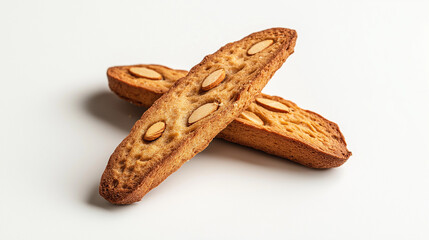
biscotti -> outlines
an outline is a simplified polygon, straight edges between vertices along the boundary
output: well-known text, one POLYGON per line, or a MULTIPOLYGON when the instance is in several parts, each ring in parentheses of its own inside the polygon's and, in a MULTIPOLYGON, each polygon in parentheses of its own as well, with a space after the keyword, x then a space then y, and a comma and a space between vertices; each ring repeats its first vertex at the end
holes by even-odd
MULTIPOLYGON (((229 141, 254 148, 275 155, 288 159, 312 168, 331 168, 340 166, 348 159, 351 154, 348 150, 344 137, 336 124, 311 111, 301 109, 293 102, 277 97, 261 94, 245 111, 217 136, 229 141)), ((188 73, 183 70, 175 70, 159 65, 140 65, 110 67, 107 72, 110 89, 120 97, 138 105, 148 107, 158 98, 169 89, 165 86, 171 85, 177 80, 188 73), (163 80, 156 81, 143 77, 136 76, 129 70, 133 68, 147 68, 158 72, 163 76, 163 80)))
MULTIPOLYGON (((116 149, 112 155, 102 176, 100 186, 100 194, 111 203, 120 204, 128 204, 138 201, 149 191, 160 183, 183 164, 206 147, 212 139, 232 121, 240 115, 255 98, 275 72, 293 51, 296 39, 296 32, 290 29, 274 28, 252 34, 236 42, 228 44, 213 54, 205 57, 202 62, 191 69, 189 73, 174 84, 171 89, 156 101, 135 124, 130 133, 116 149), (203 90, 201 86, 209 86, 214 79, 216 83, 208 89, 203 90), (260 47, 259 43, 268 40, 270 43, 260 47), (215 72, 219 70, 225 72, 219 76, 215 72)), ((156 74, 150 73, 151 77, 159 79, 156 74)), ((144 74, 146 70, 137 72, 144 74)))

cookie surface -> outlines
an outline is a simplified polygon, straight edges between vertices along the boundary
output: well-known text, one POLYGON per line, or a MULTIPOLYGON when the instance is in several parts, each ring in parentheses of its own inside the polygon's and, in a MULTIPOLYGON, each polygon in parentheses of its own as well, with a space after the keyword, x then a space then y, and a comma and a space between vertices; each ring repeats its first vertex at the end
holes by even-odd
MULTIPOLYGON (((277 97, 261 94, 256 99, 244 112, 216 136, 226 140, 256 149, 291 160, 303 165, 314 168, 331 168, 341 166, 350 156, 344 137, 337 124, 326 119, 316 113, 302 109, 293 102, 277 97)), ((110 89, 120 97, 137 105, 148 107, 168 89, 161 87, 157 88, 153 81, 147 79, 135 77, 129 73, 129 69, 136 66, 143 66, 155 69, 164 76, 165 81, 173 83, 188 73, 183 70, 175 70, 159 65, 133 65, 113 67, 109 68, 107 73, 110 89)))
MULTIPOLYGON (((196 154, 206 148, 210 141, 245 109, 262 89, 274 73, 284 62, 293 51, 296 39, 296 31, 283 28, 274 28, 252 34, 236 42, 228 44, 220 49, 216 53, 207 56, 184 77, 174 83, 173 87, 153 104, 136 123, 129 134, 116 149, 112 155, 103 174, 100 185, 100 194, 109 201, 116 204, 129 204, 140 200, 143 196, 196 154), (211 74, 220 69, 225 70, 225 77, 214 87, 208 90, 202 90, 202 84, 211 74), (159 137, 150 141, 144 140, 145 133, 155 124, 166 126, 159 137), (248 53, 249 48, 265 40, 272 40, 271 44, 248 53)), ((158 126, 152 133, 159 133, 158 126)))

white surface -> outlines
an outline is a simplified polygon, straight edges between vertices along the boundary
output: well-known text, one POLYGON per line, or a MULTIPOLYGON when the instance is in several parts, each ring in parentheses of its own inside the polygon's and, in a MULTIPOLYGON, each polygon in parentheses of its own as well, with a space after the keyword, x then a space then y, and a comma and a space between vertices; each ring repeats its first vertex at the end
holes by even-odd
POLYGON ((343 2, 309 1, 277 2, 261 1, 253 2, 213 1, 209 3, 198 2, 124 1, 117 3, 78 1, 3 1, 0 5, 1 126, 0 209, 0 239, 307 239, 429 239, 429 136, 429 18, 427 1, 343 2), (142 110, 118 99, 108 90, 105 72, 108 66, 141 63, 156 63, 187 70, 226 43, 240 39, 252 32, 276 26, 289 27, 297 30, 299 35, 295 52, 275 75, 263 92, 285 97, 338 123, 354 155, 340 168, 322 171, 312 170, 255 150, 216 140, 137 204, 121 207, 110 205, 98 195, 98 182, 110 155, 119 142, 125 137, 142 110))

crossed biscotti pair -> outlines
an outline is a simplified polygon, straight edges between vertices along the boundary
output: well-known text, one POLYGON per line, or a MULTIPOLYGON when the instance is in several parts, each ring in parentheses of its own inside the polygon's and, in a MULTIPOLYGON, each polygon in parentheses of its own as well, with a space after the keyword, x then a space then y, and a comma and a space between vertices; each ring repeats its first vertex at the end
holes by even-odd
POLYGON ((203 150, 216 135, 226 140, 264 151, 313 168, 330 168, 339 166, 345 162, 351 154, 347 149, 344 138, 336 124, 329 121, 317 114, 300 108, 294 103, 284 99, 259 93, 275 72, 293 52, 297 36, 294 30, 282 28, 274 28, 252 34, 236 42, 230 43, 211 55, 206 56, 203 61, 189 71, 175 70, 159 65, 139 65, 115 67, 109 68, 107 73, 111 90, 121 97, 135 104, 150 107, 136 123, 130 133, 114 151, 103 174, 100 185, 100 194, 109 201, 116 204, 128 204, 138 201, 149 191, 155 187, 197 153, 203 150))

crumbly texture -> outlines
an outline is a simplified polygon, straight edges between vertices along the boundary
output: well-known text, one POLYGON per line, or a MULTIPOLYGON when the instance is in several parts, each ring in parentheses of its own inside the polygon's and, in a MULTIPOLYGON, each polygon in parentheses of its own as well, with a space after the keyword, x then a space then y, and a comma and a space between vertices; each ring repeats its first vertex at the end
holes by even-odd
POLYGON ((103 174, 100 185, 100 194, 109 201, 116 204, 128 204, 138 201, 149 191, 155 187, 197 153, 206 148, 210 141, 245 109, 252 102, 275 72, 293 51, 297 35, 294 30, 282 28, 274 28, 251 34, 239 41, 228 44, 213 54, 207 56, 184 77, 177 81, 170 90, 155 102, 136 123, 129 134, 116 149, 112 155, 103 174), (226 79, 216 87, 208 91, 201 91, 201 84, 207 76, 218 69, 224 69, 226 73, 226 79), (188 123, 188 119, 195 109, 207 103, 219 103, 218 109, 206 117, 190 125, 188 123), (165 122, 166 127, 161 137, 151 142, 142 140, 147 128, 160 121, 165 122), (257 54, 248 55, 247 50, 253 45, 268 38, 274 40, 273 44, 257 54))
MULTIPOLYGON (((344 138, 337 124, 326 119, 316 113, 302 109, 292 102, 279 97, 262 94, 256 97, 262 97, 280 102, 288 107, 289 111, 286 113, 272 111, 254 102, 246 110, 256 114, 263 122, 262 126, 239 116, 220 133, 216 136, 235 143, 254 148, 275 155, 285 158, 306 166, 314 168, 331 168, 341 166, 351 155, 344 138)), ((183 70, 175 70, 157 65, 134 65, 128 66, 110 67, 107 72, 110 89, 119 96, 137 105, 148 107, 153 104, 154 100, 146 96, 154 96, 158 98, 167 91, 160 91, 161 87, 155 91, 151 88, 146 87, 146 82, 152 80, 141 79, 137 79, 128 73, 128 69, 135 66, 144 66, 150 68, 157 66, 161 74, 166 76, 177 76, 167 80, 173 82, 179 79, 179 75, 188 73, 183 70), (170 72, 177 72, 174 75, 170 72)))

